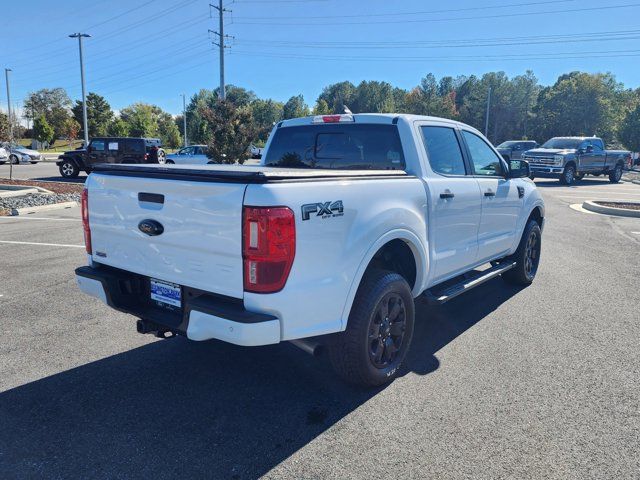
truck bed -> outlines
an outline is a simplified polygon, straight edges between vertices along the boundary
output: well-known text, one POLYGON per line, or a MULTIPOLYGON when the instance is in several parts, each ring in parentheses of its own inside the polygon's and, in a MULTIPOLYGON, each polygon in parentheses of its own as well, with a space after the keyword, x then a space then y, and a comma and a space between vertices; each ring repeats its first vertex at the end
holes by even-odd
POLYGON ((316 181, 321 180, 356 179, 361 178, 366 179, 410 176, 403 170, 348 170, 326 169, 306 169, 302 168, 292 169, 274 167, 258 166, 226 165, 181 165, 141 164, 99 164, 94 167, 93 171, 105 175, 171 179, 209 182, 216 181, 235 183, 262 183, 296 181, 316 181))

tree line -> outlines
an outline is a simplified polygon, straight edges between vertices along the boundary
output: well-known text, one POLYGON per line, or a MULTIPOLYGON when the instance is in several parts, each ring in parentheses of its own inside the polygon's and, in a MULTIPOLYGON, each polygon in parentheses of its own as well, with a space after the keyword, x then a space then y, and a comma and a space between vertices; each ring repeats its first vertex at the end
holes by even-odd
MULTIPOLYGON (((301 95, 292 96, 287 102, 259 98, 253 91, 238 86, 227 85, 225 102, 219 99, 217 90, 201 90, 192 96, 186 109, 188 138, 190 143, 209 144, 215 158, 243 159, 249 144, 261 145, 265 142, 274 124, 281 120, 313 114, 343 113, 345 106, 352 112, 407 113, 436 116, 458 120, 484 131, 487 105, 489 109, 488 138, 496 144, 505 140, 530 139, 542 142, 553 136, 601 136, 607 144, 635 151, 640 151, 640 89, 628 89, 610 73, 571 72, 560 76, 553 85, 542 86, 532 71, 510 78, 503 72, 491 72, 480 76, 436 77, 429 73, 413 89, 403 89, 382 81, 363 81, 356 85, 348 80, 326 86, 310 108, 301 95)), ((105 98, 92 92, 87 98, 89 136, 139 136, 160 137, 166 146, 176 147, 182 144, 182 115, 174 117, 157 106, 139 102, 124 108, 116 115, 105 98)), ((40 140, 81 137, 82 107, 80 100, 73 104, 62 88, 40 90, 28 95, 24 103, 25 117, 33 121, 32 136, 40 140)), ((6 116, 0 118, 0 138, 5 135, 7 122, 6 116)))

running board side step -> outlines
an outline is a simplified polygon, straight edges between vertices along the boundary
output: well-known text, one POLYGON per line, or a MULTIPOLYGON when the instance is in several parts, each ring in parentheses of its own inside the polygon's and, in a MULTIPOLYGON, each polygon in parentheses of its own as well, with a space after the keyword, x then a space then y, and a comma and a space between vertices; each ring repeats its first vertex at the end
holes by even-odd
POLYGON ((467 274, 460 280, 456 283, 444 282, 448 285, 444 287, 435 286, 427 290, 422 294, 430 305, 439 305, 444 303, 502 274, 515 267, 516 262, 508 261, 499 263, 484 271, 472 271, 467 274))

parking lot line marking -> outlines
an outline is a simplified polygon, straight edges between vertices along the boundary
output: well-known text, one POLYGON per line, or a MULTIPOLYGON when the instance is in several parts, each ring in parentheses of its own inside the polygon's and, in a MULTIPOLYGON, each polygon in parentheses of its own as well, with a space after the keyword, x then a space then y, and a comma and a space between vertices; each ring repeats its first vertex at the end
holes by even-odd
POLYGON ((61 244, 47 243, 30 242, 14 241, 4 241, 0 240, 0 244, 11 244, 26 245, 49 246, 67 247, 72 248, 83 248, 86 246, 82 245, 61 244))

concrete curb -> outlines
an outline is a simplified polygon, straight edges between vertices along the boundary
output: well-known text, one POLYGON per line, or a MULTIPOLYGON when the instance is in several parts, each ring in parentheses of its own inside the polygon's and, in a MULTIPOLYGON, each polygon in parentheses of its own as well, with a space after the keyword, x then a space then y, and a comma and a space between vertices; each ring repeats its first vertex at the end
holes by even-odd
POLYGON ((78 202, 71 201, 69 202, 65 202, 53 204, 45 205, 30 207, 25 207, 16 209, 12 209, 10 214, 11 216, 24 215, 46 211, 61 209, 65 209, 74 207, 78 206, 78 202))
MULTIPOLYGON (((633 217, 640 218, 640 210, 634 210, 630 209, 618 208, 609 207, 597 204, 592 201, 585 201, 582 205, 583 208, 592 212, 609 215, 616 216, 633 217)), ((612 200, 611 202, 616 202, 612 200)))
POLYGON ((0 198, 5 198, 25 195, 34 193, 53 194, 54 192, 39 186, 23 185, 9 185, 0 183, 0 198))
POLYGON ((22 196, 30 194, 35 194, 40 193, 38 189, 34 187, 27 187, 20 189, 9 189, 11 190, 0 189, 0 198, 10 198, 22 196))

